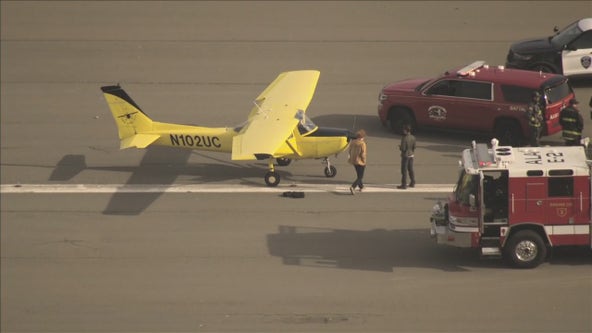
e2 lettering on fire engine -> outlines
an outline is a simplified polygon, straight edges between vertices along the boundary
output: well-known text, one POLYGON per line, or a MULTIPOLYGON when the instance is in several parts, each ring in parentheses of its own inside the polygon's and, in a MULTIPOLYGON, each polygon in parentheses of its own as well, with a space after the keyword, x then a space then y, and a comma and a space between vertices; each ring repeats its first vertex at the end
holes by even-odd
MULTIPOLYGON (((527 152, 524 154, 525 158, 525 163, 530 164, 542 164, 542 156, 540 152, 534 151, 532 152, 527 152)), ((547 159, 547 163, 561 163, 565 162, 564 156, 562 152, 549 152, 551 153, 546 153, 545 155, 547 159)))
POLYGON ((184 135, 170 134, 171 145, 175 146, 196 147, 208 148, 212 147, 221 148, 220 138, 216 136, 194 135, 184 135))

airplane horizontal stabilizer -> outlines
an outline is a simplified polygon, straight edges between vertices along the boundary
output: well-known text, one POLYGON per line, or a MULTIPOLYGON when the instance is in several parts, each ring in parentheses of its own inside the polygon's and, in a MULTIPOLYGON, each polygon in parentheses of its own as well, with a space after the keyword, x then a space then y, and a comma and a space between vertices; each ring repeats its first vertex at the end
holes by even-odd
POLYGON ((120 149, 124 149, 134 147, 141 148, 145 148, 160 138, 160 135, 154 134, 137 134, 120 140, 120 149))

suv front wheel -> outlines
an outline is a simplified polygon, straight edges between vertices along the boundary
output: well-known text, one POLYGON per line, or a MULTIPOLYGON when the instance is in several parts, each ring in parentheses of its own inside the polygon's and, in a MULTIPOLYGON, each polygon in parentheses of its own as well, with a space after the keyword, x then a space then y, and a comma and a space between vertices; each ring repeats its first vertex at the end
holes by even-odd
POLYGON ((415 120, 412 115, 410 110, 403 108, 395 108, 389 112, 389 120, 392 131, 396 134, 403 134, 403 126, 407 124, 411 126, 411 131, 414 132, 416 128, 416 124, 415 120))

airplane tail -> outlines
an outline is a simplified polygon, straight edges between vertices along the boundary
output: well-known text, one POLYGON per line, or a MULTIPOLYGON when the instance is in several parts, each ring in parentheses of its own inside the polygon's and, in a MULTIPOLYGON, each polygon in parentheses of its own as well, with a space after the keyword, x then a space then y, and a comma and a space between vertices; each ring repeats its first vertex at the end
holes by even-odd
POLYGON ((120 149, 132 147, 142 148, 146 147, 158 139, 161 135, 148 133, 153 129, 153 122, 118 84, 117 86, 103 86, 101 89, 117 125, 120 142, 120 149))

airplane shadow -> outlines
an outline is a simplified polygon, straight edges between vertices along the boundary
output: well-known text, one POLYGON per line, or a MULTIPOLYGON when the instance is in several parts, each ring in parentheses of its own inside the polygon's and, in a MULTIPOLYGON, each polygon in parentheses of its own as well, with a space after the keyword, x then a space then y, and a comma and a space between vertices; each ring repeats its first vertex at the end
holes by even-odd
MULTIPOLYGON (((438 245, 430 238, 428 229, 390 230, 375 230, 361 231, 290 226, 280 225, 277 233, 267 235, 267 244, 269 253, 273 256, 280 257, 285 265, 292 265, 312 267, 349 269, 390 272, 398 268, 408 267, 429 268, 455 272, 469 271, 471 267, 486 268, 503 268, 508 266, 501 260, 481 260, 477 250, 456 248, 438 245)), ((590 264, 592 257, 589 249, 575 249, 566 256, 563 249, 555 251, 553 256, 549 260, 549 264, 560 264, 577 265, 590 264)))
MULTIPOLYGON (((240 179, 241 184, 249 184, 265 186, 262 178, 267 169, 267 163, 253 163, 249 164, 235 163, 211 157, 191 150, 155 146, 147 148, 139 166, 104 166, 96 167, 87 165, 85 155, 75 154, 65 155, 57 164, 49 177, 49 181, 68 181, 84 170, 90 170, 110 172, 127 172, 132 174, 124 185, 172 185, 180 175, 195 177, 194 182, 205 183, 214 183, 232 180, 240 179), (198 163, 192 164, 188 163, 189 158, 193 153, 212 161, 211 163, 198 163), (249 178, 262 179, 257 181, 250 181, 249 178)), ((137 215, 141 213, 163 194, 161 193, 133 193, 122 191, 113 195, 103 213, 107 215, 137 215)), ((290 181, 293 174, 285 169, 277 168, 283 181, 290 181)))

